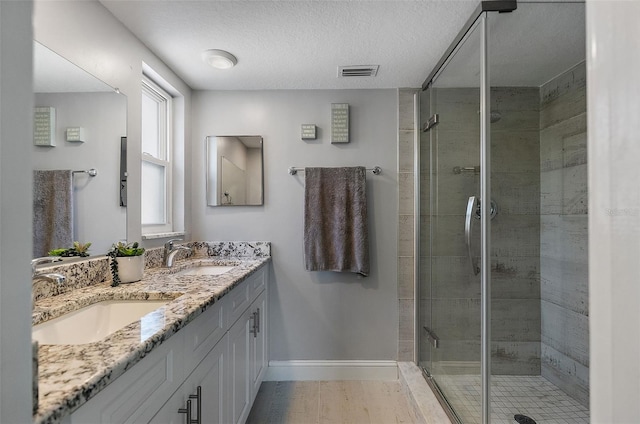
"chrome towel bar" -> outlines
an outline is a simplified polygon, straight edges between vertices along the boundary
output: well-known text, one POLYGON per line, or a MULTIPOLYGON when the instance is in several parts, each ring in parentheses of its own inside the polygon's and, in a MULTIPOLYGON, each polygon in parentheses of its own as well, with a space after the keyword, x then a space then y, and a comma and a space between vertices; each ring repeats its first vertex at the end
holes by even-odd
POLYGON ((85 173, 92 177, 94 177, 96 176, 98 172, 95 168, 92 168, 88 170, 76 170, 72 171, 73 176, 74 175, 80 173, 85 173))
MULTIPOLYGON (((287 172, 291 175, 296 175, 299 171, 304 172, 305 168, 299 167, 289 167, 287 172)), ((382 172, 382 168, 379 166, 374 166, 376 167, 366 169, 367 171, 371 171, 374 175, 380 175, 382 172)))

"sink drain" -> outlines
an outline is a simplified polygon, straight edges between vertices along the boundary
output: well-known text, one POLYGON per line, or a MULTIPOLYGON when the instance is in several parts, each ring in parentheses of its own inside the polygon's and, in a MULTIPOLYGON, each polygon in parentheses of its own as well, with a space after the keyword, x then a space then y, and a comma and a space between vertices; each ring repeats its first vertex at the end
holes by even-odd
POLYGON ((537 424, 535 420, 525 415, 517 414, 513 416, 515 420, 518 424, 537 424))

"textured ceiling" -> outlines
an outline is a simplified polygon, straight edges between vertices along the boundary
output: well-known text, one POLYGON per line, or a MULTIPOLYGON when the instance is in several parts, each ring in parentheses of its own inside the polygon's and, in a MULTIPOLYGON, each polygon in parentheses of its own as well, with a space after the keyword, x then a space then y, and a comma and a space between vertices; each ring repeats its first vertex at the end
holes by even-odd
MULTIPOLYGON (((267 1, 99 0, 103 5, 185 81, 192 88, 202 90, 307 89, 337 89, 419 87, 480 2, 469 0, 376 1, 372 0, 348 1, 267 1), (229 51, 238 58, 238 65, 230 70, 215 70, 201 61, 201 52, 207 49, 221 49, 229 51), (337 67, 343 65, 381 65, 375 78, 337 78, 337 67)), ((499 49, 493 49, 492 58, 496 66, 492 80, 507 78, 504 85, 540 85, 564 68, 574 65, 579 57, 584 57, 584 12, 575 19, 575 13, 558 13, 559 5, 552 9, 545 9, 549 4, 535 4, 533 14, 523 13, 521 6, 503 27, 494 24, 504 38, 494 40, 499 49), (570 27, 575 27, 581 19, 581 28, 565 30, 570 27)))
POLYGON ((475 1, 257 1, 143 1, 101 0, 102 4, 194 89, 327 89, 415 87, 421 84, 477 5, 475 1), (238 66, 226 71, 213 69, 202 62, 200 55, 204 49, 221 49, 229 51, 238 58, 238 66), (376 78, 336 78, 339 65, 381 65, 376 78))

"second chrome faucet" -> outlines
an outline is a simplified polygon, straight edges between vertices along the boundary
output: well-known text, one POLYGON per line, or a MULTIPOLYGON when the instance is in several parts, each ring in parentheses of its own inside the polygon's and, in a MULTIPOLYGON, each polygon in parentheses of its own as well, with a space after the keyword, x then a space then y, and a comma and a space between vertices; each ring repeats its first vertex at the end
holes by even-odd
POLYGON ((31 261, 32 275, 32 280, 42 279, 54 282, 58 284, 64 283, 66 279, 65 276, 57 273, 37 273, 37 265, 59 262, 63 260, 59 257, 51 256, 47 257, 36 258, 31 261))
POLYGON ((175 245, 174 242, 178 241, 182 241, 182 239, 172 239, 164 244, 164 266, 169 268, 173 266, 174 260, 177 253, 182 250, 186 250, 190 252, 193 250, 187 246, 179 245, 175 245))

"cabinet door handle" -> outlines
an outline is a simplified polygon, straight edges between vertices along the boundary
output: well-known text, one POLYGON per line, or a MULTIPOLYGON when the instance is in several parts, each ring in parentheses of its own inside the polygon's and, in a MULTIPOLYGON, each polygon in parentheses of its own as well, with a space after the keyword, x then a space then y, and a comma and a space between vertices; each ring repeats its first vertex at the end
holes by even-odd
POLYGON ((260 332, 260 308, 258 308, 258 309, 256 312, 256 334, 260 332))
POLYGON ((186 414, 186 424, 192 424, 191 405, 191 400, 187 400, 186 403, 186 408, 182 408, 178 409, 178 413, 182 413, 186 414))
POLYGON ((197 403, 196 412, 196 419, 191 421, 188 417, 188 424, 202 424, 202 401, 201 386, 197 386, 197 388, 196 395, 189 395, 189 399, 196 399, 197 403))
POLYGON ((253 321, 250 329, 250 333, 254 335, 254 337, 257 337, 257 332, 256 321, 257 321, 255 312, 252 312, 250 318, 253 321))

